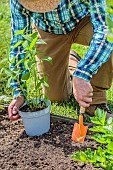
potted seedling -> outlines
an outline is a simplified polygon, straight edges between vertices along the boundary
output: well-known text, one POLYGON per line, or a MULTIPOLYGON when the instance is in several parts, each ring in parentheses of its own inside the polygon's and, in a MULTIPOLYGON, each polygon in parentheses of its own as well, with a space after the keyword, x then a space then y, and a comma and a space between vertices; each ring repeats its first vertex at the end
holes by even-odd
MULTIPOLYGON (((12 71, 8 69, 5 69, 5 71, 10 77, 9 84, 12 79, 16 79, 20 85, 20 89, 22 90, 25 95, 25 102, 23 106, 19 109, 19 113, 21 117, 22 118, 26 133, 30 136, 38 136, 43 134, 44 133, 48 132, 48 131, 50 127, 50 109, 51 103, 43 94, 42 90, 42 86, 50 87, 49 86, 47 82, 47 78, 43 73, 38 71, 37 66, 38 62, 40 62, 40 66, 42 64, 43 60, 47 60, 46 61, 51 63, 52 61, 51 57, 42 57, 37 59, 37 55, 36 44, 44 43, 46 43, 41 40, 38 39, 38 34, 39 33, 35 32, 31 34, 24 34, 24 30, 22 30, 17 32, 15 36, 18 36, 20 33, 22 37, 23 35, 24 40, 15 44, 12 48, 17 48, 19 45, 23 46, 23 50, 22 53, 25 53, 25 57, 22 59, 16 62, 16 67, 12 71), (20 64, 24 64, 25 69, 24 72, 20 70, 20 64), (21 84, 19 80, 19 79, 21 79, 21 84)), ((16 56, 10 62, 14 62, 18 57, 16 56)))

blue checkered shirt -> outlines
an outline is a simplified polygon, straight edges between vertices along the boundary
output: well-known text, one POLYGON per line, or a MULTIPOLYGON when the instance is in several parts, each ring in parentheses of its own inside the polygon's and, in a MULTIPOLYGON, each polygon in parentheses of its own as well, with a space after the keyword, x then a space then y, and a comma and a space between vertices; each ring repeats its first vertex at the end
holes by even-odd
MULTIPOLYGON (((93 29, 94 33, 92 40, 91 40, 89 48, 86 53, 84 59, 81 60, 78 64, 77 69, 74 73, 73 75, 81 78, 87 81, 89 81, 102 65, 104 63, 109 59, 111 54, 113 50, 113 43, 108 42, 106 37, 106 33, 105 12, 105 0, 89 0, 89 3, 86 3, 85 0, 61 0, 59 5, 53 10, 49 12, 43 13, 38 13, 32 12, 24 8, 18 1, 19 0, 10 0, 11 18, 12 31, 11 46, 12 46, 19 41, 20 41, 24 38, 20 35, 16 36, 14 35, 17 30, 23 30, 26 26, 28 30, 31 30, 31 25, 32 21, 41 29, 47 32, 51 32, 55 34, 66 34, 74 29, 81 19, 88 15, 90 15, 91 21, 93 25, 93 29)), ((23 50, 21 46, 18 47, 10 50, 10 57, 11 61, 14 56, 17 56, 17 60, 24 58, 25 54, 22 53, 22 49, 23 50)), ((13 80, 11 84, 14 94, 14 96, 16 96, 20 93, 22 94, 19 83, 15 80, 13 80)), ((10 68, 12 70, 16 67, 16 63, 12 61, 10 68)), ((20 69, 23 70, 22 74, 25 74, 25 70, 23 62, 20 66, 20 69)))

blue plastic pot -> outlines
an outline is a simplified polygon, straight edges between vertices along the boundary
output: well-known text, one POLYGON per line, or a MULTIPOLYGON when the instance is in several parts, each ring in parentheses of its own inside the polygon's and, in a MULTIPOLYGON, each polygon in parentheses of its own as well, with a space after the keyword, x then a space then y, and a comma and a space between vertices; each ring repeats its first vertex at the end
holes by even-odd
MULTIPOLYGON (((39 136, 43 134, 48 132, 50 128, 50 113, 51 103, 48 99, 48 101, 46 101, 45 102, 47 106, 48 107, 44 109, 39 111, 33 112, 24 112, 19 110, 19 115, 21 116, 24 126, 25 130, 27 134, 27 135, 32 136, 39 136)), ((45 100, 41 99, 42 100, 44 101, 45 100)), ((25 102, 24 106, 26 104, 25 102)))

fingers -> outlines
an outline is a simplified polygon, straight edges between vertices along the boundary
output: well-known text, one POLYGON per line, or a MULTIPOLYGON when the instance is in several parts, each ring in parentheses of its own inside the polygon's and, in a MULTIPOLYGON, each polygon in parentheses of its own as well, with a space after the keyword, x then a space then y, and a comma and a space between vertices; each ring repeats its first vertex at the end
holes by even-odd
POLYGON ((17 97, 19 98, 13 99, 8 108, 8 111, 9 119, 13 121, 18 120, 20 117, 18 113, 18 109, 24 102, 24 97, 22 96, 17 97))
POLYGON ((20 117, 18 113, 18 107, 16 106, 16 102, 12 110, 12 117, 11 115, 10 120, 14 120, 12 121, 17 120, 20 118, 20 117))
POLYGON ((9 119, 13 121, 18 120, 20 117, 18 113, 18 109, 16 105, 17 100, 15 98, 10 104, 8 108, 8 111, 9 119))
POLYGON ((92 94, 88 97, 83 97, 82 100, 79 100, 80 107, 81 106, 85 108, 89 107, 92 102, 92 98, 93 94, 92 94))
POLYGON ((16 102, 12 110, 12 114, 15 115, 18 111, 18 107, 17 109, 16 102))
POLYGON ((90 105, 90 103, 87 103, 83 101, 80 101, 79 104, 81 106, 84 108, 88 108, 90 105))
POLYGON ((91 92, 91 94, 90 92, 88 96, 91 97, 93 96, 93 92, 91 92))
POLYGON ((11 119, 12 115, 13 108, 16 102, 16 99, 14 99, 10 104, 8 108, 9 119, 10 117, 11 119))
POLYGON ((17 112, 17 114, 11 116, 10 119, 12 121, 18 120, 20 117, 20 116, 17 112))
POLYGON ((83 97, 83 100, 81 101, 83 101, 90 104, 92 103, 92 97, 83 97))
POLYGON ((78 102, 80 106, 85 107, 83 108, 89 107, 92 102, 92 98, 93 94, 91 92, 90 96, 86 97, 88 96, 79 96, 81 95, 77 96, 74 96, 77 101, 78 102))

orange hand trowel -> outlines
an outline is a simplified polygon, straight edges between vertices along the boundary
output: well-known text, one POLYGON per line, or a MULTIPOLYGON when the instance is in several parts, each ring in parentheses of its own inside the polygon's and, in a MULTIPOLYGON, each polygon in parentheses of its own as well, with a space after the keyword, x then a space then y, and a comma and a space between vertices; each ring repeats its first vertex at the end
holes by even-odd
POLYGON ((75 122, 74 126, 72 134, 72 140, 78 142, 84 142, 84 138, 85 139, 88 127, 89 126, 84 126, 83 121, 83 115, 85 111, 85 108, 81 107, 80 108, 79 123, 80 124, 76 123, 75 122))

